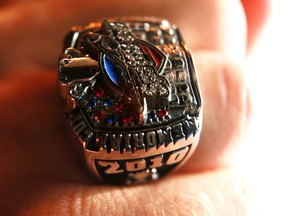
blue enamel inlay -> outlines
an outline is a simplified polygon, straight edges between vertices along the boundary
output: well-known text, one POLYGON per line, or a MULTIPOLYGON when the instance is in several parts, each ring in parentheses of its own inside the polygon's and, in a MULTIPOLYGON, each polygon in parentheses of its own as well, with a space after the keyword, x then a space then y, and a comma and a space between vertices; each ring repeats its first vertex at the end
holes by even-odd
POLYGON ((103 60, 105 69, 107 73, 107 74, 112 81, 118 86, 120 86, 120 80, 119 80, 121 75, 121 71, 119 70, 121 70, 115 63, 115 62, 105 55, 104 54, 103 60))

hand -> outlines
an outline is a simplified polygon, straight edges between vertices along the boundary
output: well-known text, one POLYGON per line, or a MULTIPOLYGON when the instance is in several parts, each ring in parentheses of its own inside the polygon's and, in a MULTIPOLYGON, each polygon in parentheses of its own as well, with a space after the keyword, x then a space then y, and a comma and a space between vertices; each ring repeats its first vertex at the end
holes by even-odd
POLYGON ((242 183, 234 174, 234 168, 230 165, 233 154, 246 128, 250 110, 249 94, 242 68, 247 49, 249 50, 264 20, 267 4, 266 0, 243 0, 242 3, 236 0, 202 1, 179 1, 176 6, 174 1, 154 1, 153 3, 145 1, 117 1, 110 5, 105 0, 81 2, 72 0, 49 1, 15 1, 3 2, 1 7, 0 26, 0 45, 2 55, 0 61, 1 76, 0 87, 0 129, 1 133, 0 150, 0 214, 5 215, 90 215, 165 215, 244 215, 249 213, 251 209, 247 203, 248 199, 242 188, 242 183), (190 160, 180 170, 157 182, 127 187, 118 187, 95 183, 82 164, 79 156, 69 141, 65 126, 63 113, 56 86, 56 64, 64 36, 72 25, 82 25, 103 17, 136 15, 155 15, 166 18, 179 26, 184 38, 193 51, 204 101, 204 119, 202 136, 198 148, 190 160), (252 17, 251 12, 257 5, 258 13, 252 17), (249 36, 246 41, 246 30, 249 36))

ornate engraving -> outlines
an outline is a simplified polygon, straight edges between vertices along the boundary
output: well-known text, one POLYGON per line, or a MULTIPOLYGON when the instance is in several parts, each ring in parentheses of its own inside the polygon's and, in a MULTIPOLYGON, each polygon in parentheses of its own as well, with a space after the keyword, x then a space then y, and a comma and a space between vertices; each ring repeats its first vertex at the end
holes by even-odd
POLYGON ((115 183, 131 183, 157 179, 165 174, 184 161, 186 156, 192 154, 197 145, 201 128, 201 97, 190 51, 185 45, 177 27, 171 26, 168 22, 155 19, 131 18, 133 19, 106 20, 94 23, 84 27, 75 27, 66 37, 63 52, 59 61, 58 73, 61 95, 68 121, 78 143, 83 147, 86 160, 89 168, 94 174, 108 182, 115 183))

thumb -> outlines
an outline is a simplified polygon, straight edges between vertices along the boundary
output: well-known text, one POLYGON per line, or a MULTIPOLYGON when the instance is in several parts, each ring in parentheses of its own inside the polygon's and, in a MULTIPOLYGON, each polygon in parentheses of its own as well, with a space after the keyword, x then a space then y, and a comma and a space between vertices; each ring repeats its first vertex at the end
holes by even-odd
POLYGON ((250 111, 250 102, 249 93, 242 67, 239 63, 232 62, 219 53, 210 51, 199 51, 194 54, 195 61, 198 71, 199 79, 204 100, 203 104, 204 112, 203 127, 200 142, 194 154, 188 162, 181 170, 192 171, 214 168, 224 164, 230 163, 233 158, 233 153, 236 149, 241 136, 246 129, 250 111))

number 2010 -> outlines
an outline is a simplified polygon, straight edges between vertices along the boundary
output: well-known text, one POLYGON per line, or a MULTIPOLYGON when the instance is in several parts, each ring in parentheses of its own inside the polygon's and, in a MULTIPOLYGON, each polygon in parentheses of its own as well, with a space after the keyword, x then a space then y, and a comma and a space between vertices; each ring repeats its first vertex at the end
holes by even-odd
MULTIPOLYGON (((140 159, 128 161, 126 161, 124 169, 121 169, 119 163, 116 161, 98 161, 98 165, 106 168, 104 172, 107 174, 112 174, 121 173, 125 171, 131 172, 143 170, 147 168, 159 168, 159 167, 163 166, 164 161, 163 160, 163 155, 157 155, 157 156, 150 158, 150 165, 151 166, 147 167, 146 160, 144 159, 140 159)), ((188 152, 189 148, 187 147, 178 151, 171 153, 165 163, 165 165, 172 165, 182 161, 188 152)))

